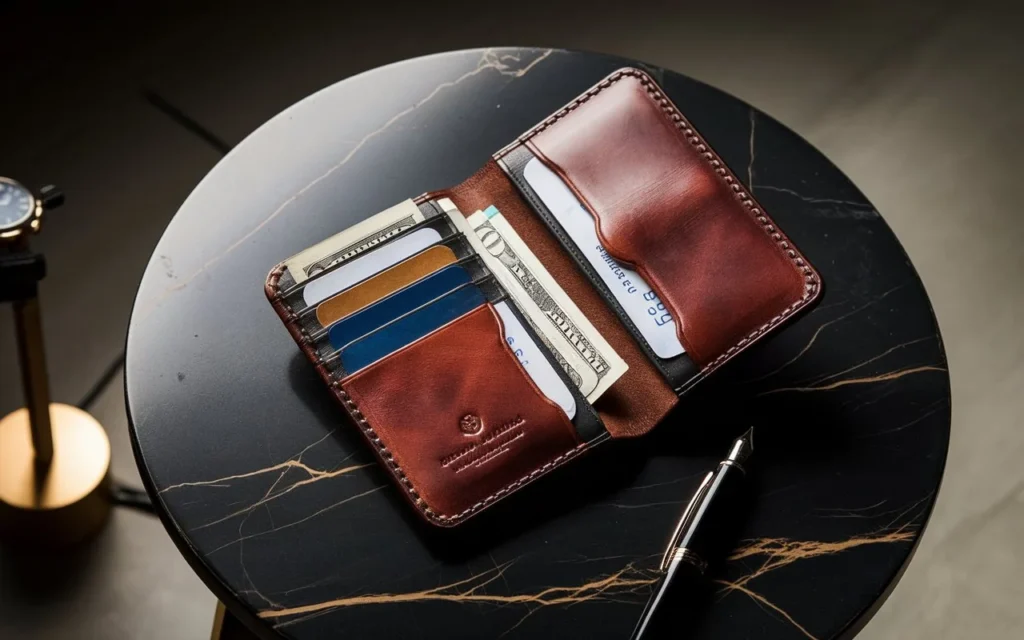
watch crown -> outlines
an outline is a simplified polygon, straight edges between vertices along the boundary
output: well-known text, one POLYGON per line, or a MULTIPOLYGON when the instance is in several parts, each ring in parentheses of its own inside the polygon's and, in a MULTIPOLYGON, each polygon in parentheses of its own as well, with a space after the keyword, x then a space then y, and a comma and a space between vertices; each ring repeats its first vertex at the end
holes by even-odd
POLYGON ((46 185, 40 189, 39 196, 40 201, 44 209, 51 209, 61 206, 64 202, 64 196, 63 192, 53 185, 46 185))

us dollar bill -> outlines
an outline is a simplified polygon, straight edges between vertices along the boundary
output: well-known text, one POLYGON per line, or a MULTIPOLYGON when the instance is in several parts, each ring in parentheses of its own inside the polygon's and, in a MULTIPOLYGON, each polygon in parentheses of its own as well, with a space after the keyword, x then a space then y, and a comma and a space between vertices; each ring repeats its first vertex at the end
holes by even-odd
MULTIPOLYGON (((593 403, 629 368, 552 277, 495 206, 459 220, 471 230, 467 236, 494 275, 519 305, 546 344, 589 402, 593 403)), ((463 218, 456 210, 454 217, 463 218)))
POLYGON ((299 253, 285 261, 285 265, 297 284, 336 264, 346 261, 370 249, 422 221, 426 218, 412 200, 405 200, 299 253))

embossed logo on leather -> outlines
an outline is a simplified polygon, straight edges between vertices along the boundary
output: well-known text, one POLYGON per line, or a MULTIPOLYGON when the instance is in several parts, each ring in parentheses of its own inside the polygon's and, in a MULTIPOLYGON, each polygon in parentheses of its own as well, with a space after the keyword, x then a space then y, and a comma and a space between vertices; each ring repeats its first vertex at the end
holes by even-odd
POLYGON ((467 436, 472 436, 479 435, 483 429, 483 422, 478 416, 471 414, 467 414, 460 419, 459 426, 460 430, 467 436))
MULTIPOLYGON (((514 443, 525 436, 526 419, 517 414, 513 419, 507 421, 496 427, 477 441, 440 459, 441 467, 453 469, 456 474, 468 469, 480 467, 509 451, 514 443)), ((467 435, 480 435, 483 431, 483 422, 477 415, 468 414, 459 421, 459 429, 467 435), (477 429, 471 433, 466 429, 477 429)))

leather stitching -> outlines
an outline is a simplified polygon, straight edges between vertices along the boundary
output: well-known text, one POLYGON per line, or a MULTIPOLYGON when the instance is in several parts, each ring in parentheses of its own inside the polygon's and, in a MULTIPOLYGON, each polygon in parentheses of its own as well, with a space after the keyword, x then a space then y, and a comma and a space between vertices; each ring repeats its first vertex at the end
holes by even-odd
POLYGON ((302 350, 315 365, 322 378, 327 382, 336 398, 357 425, 390 472, 401 484, 416 509, 429 520, 441 526, 451 526, 490 505, 526 484, 584 451, 591 443, 583 442, 520 478, 506 485, 497 491, 458 513, 453 515, 438 514, 426 504, 391 453, 362 413, 357 404, 343 388, 336 372, 328 370, 323 359, 314 351, 311 339, 305 329, 298 326, 298 317, 283 303, 279 282, 285 268, 281 263, 271 271, 266 282, 266 292, 271 303, 302 350))
POLYGON ((342 387, 336 373, 329 371, 320 355, 314 351, 308 333, 297 324, 297 316, 285 306, 282 300, 279 282, 285 268, 282 264, 272 270, 268 277, 267 284, 272 303, 290 328, 300 347, 313 362, 321 375, 329 385, 334 395, 357 424, 364 436, 374 448, 385 465, 405 489, 413 503, 423 514, 434 521, 437 516, 424 502, 375 431, 365 418, 357 405, 342 387))
POLYGON ((496 160, 501 158, 564 118, 573 111, 616 82, 626 77, 632 77, 639 81, 649 96, 669 118, 677 129, 683 133, 689 143, 697 150, 701 157, 720 179, 728 185, 737 199, 745 206, 763 231, 773 240, 775 245, 804 277, 805 287, 803 295, 768 321, 754 330, 702 368, 702 373, 708 374, 799 309, 813 300, 820 291, 820 282, 817 274, 767 215, 753 197, 728 169, 671 101, 648 75, 636 69, 624 68, 613 73, 544 121, 495 154, 496 160))
MULTIPOLYGON (((494 158, 499 159, 560 120, 602 91, 624 77, 634 77, 643 85, 646 91, 721 179, 730 186, 735 195, 805 278, 805 292, 802 297, 728 349, 702 369, 701 376, 708 374, 814 298, 821 290, 817 275, 763 211, 753 198, 731 173, 649 76, 636 69, 622 69, 612 74, 512 143, 495 154, 494 158)), ((582 443, 458 513, 450 516, 436 513, 427 505, 350 396, 342 387, 337 374, 328 370, 323 360, 313 349, 308 333, 298 326, 298 318, 281 300, 279 281, 284 269, 283 264, 278 266, 268 275, 266 286, 268 298, 302 349, 313 362, 347 412, 354 420, 393 476, 401 483, 414 505, 427 519, 441 526, 450 526, 490 505, 545 473, 573 458, 586 449, 590 443, 582 443)))

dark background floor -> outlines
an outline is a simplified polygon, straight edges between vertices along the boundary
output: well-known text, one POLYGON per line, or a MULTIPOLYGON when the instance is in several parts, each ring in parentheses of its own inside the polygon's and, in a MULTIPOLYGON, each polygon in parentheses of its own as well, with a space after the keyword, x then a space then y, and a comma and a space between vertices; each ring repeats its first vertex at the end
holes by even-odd
MULTIPOLYGON (((236 143, 270 117, 304 96, 353 74, 400 59, 451 49, 493 45, 533 45, 604 51, 665 66, 718 86, 767 111, 821 148, 871 199, 900 237, 932 296, 947 348, 953 384, 954 430, 947 474, 933 519, 916 558, 894 594, 862 636, 870 638, 1008 638, 1024 629, 1024 552, 1024 418, 1024 336, 1024 255, 1020 189, 1024 62, 1021 11, 986 2, 871 1, 789 3, 740 0, 729 2, 430 3, 373 3, 353 8, 340 3, 176 3, 169 7, 106 8, 107 2, 56 9, 46 3, 0 4, 0 173, 34 186, 54 181, 68 192, 68 205, 54 213, 34 245, 46 253, 51 271, 42 293, 49 364, 56 400, 88 403, 111 435, 115 476, 138 484, 127 434, 119 360, 136 285, 167 222, 198 181, 236 143)), ((0 638, 207 638, 215 601, 186 565, 156 519, 121 509, 89 549, 72 557, 34 557, 45 570, 24 574, 25 554, 0 551, 0 638)), ((11 318, 0 313, 0 414, 21 403, 11 318)))

